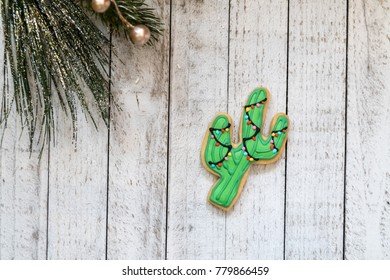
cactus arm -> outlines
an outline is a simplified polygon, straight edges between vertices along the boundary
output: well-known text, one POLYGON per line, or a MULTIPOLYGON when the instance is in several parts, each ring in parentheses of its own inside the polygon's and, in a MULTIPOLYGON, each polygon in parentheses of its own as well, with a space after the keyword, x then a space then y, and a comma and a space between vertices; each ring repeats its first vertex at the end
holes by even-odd
POLYGON ((226 172, 226 169, 221 167, 227 162, 227 158, 232 156, 231 149, 232 151, 231 136, 231 120, 229 116, 225 114, 218 114, 214 119, 210 125, 206 133, 203 144, 202 149, 202 160, 205 166, 207 166, 211 172, 219 174, 226 172))
POLYGON ((287 138, 289 121, 287 116, 283 113, 279 113, 273 118, 272 125, 272 129, 268 137, 265 137, 261 135, 254 140, 252 139, 247 140, 245 144, 248 151, 256 161, 268 161, 276 159, 279 157, 284 147, 287 138))
POLYGON ((266 109, 266 102, 268 98, 268 93, 267 89, 263 88, 256 88, 250 95, 248 99, 246 104, 243 109, 243 116, 241 122, 241 134, 243 141, 254 136, 259 133, 262 127, 265 113, 266 109))

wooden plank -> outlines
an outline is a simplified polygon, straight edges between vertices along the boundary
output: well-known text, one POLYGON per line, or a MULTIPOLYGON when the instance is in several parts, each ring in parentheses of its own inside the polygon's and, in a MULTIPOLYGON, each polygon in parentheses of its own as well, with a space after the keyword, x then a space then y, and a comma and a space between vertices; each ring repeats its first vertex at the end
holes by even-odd
POLYGON ((225 213, 207 202, 207 193, 217 178, 206 171, 201 164, 200 153, 203 138, 209 123, 217 112, 227 110, 227 86, 229 1, 187 1, 181 0, 172 2, 172 20, 171 95, 170 137, 168 202, 169 214, 168 218, 167 255, 168 259, 220 259, 225 258, 225 213))
POLYGON ((289 139, 287 155, 287 192, 286 196, 287 204, 285 255, 287 259, 341 259, 343 247, 343 210, 344 188, 345 86, 346 66, 346 1, 313 1, 303 0, 290 2, 289 67, 288 98, 288 111, 292 124, 289 139))
MULTIPOLYGON (((48 259, 105 259, 106 207, 107 155, 107 129, 102 120, 97 119, 98 131, 94 126, 90 119, 85 118, 81 111, 79 113, 77 147, 72 142, 71 120, 65 116, 64 112, 58 111, 56 139, 50 150, 49 190, 48 241, 48 259)), ((96 117, 98 112, 94 112, 96 117)))
MULTIPOLYGON (((97 109, 91 105, 91 112, 96 122, 96 129, 90 117, 82 111, 81 106, 75 99, 77 111, 77 138, 74 142, 71 118, 63 112, 57 99, 55 111, 58 112, 55 122, 56 132, 52 141, 49 153, 49 204, 48 225, 48 259, 106 259, 106 218, 107 196, 107 178, 108 130, 97 109)), ((110 32, 100 21, 98 25, 108 38, 110 32)), ((95 104, 92 95, 87 93, 86 97, 89 104, 95 104)))
POLYGON ((346 185, 346 234, 345 255, 346 259, 390 259, 390 154, 389 143, 390 129, 389 125, 390 113, 390 83, 389 79, 390 71, 390 3, 385 1, 369 1, 356 0, 350 1, 349 12, 348 82, 348 121, 346 185))
MULTIPOLYGON (((229 112, 234 119, 237 129, 239 124, 243 106, 250 92, 256 87, 262 85, 268 87, 271 93, 264 129, 265 133, 268 133, 269 125, 273 116, 278 112, 285 111, 286 105, 287 36, 288 1, 284 0, 276 1, 232 1, 231 16, 229 95, 229 112)), ((283 259, 284 227, 284 198, 285 176, 285 161, 283 157, 277 163, 268 165, 256 165, 252 167, 246 184, 240 198, 232 210, 227 216, 226 229, 227 227, 226 254, 226 259, 283 259)), ((235 130, 236 136, 239 131, 235 130)))
POLYGON ((169 19, 170 1, 157 0, 150 3, 165 23, 165 32, 154 47, 148 47, 136 48, 127 40, 115 37, 114 42, 118 56, 114 58, 114 66, 113 77, 115 100, 122 110, 113 110, 113 120, 110 138, 110 152, 108 244, 108 259, 163 259, 165 254, 167 152, 168 111, 169 49, 169 19))
POLYGON ((38 157, 40 150, 35 148, 30 157, 28 136, 25 134, 21 135, 22 129, 19 123, 20 119, 14 112, 9 119, 8 126, 5 132, 0 154, 0 255, 0 259, 46 259, 46 223, 47 209, 46 205, 47 197, 47 154, 46 149, 40 161, 38 157))
MULTIPOLYGON (((47 149, 44 150, 40 161, 38 156, 40 151, 36 146, 30 155, 29 148, 29 141, 26 128, 23 133, 19 117, 13 109, 9 117, 6 129, 4 130, 4 124, 0 126, 0 134, 3 138, 0 147, 0 259, 46 259, 46 219, 47 209, 46 205, 47 191, 47 149)), ((4 45, 2 25, 0 25, 0 53, 3 54, 4 45)), ((4 83, 4 75, 0 79, 0 87, 2 90, 4 83)), ((10 79, 10 94, 13 94, 12 79, 10 79)), ((3 55, 0 55, 0 65, 3 65, 3 55)))

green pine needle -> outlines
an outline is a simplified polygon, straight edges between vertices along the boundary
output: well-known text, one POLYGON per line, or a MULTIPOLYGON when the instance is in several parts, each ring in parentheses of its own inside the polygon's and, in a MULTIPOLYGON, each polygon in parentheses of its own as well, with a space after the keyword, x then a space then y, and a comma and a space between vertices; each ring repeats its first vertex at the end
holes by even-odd
MULTIPOLYGON (((104 122, 108 124, 110 95, 107 69, 110 63, 110 42, 85 13, 82 8, 89 7, 91 1, 49 0, 0 0, 0 5, 5 47, 3 73, 4 82, 2 97, 0 101, 0 123, 6 128, 6 122, 13 105, 20 118, 23 128, 28 130, 31 152, 36 136, 43 147, 55 132, 54 121, 55 110, 54 104, 58 103, 71 119, 74 138, 77 131, 78 108, 81 107, 83 112, 91 117, 93 123, 95 123, 92 111, 98 111, 104 122), (13 87, 11 91, 8 72, 12 74, 13 87)), ((131 1, 117 0, 118 5, 125 18, 133 24, 145 24, 151 31, 153 43, 162 30, 162 25, 160 21, 146 5, 140 0, 131 1)), ((112 6, 108 11, 101 16, 101 20, 116 31, 128 33, 116 14, 112 6)))
POLYGON ((36 132, 45 139, 54 131, 54 111, 53 106, 54 100, 58 99, 63 109, 71 118, 73 125, 73 132, 76 133, 77 121, 77 104, 80 104, 84 112, 90 115, 92 119, 91 108, 95 105, 103 118, 107 123, 109 103, 109 89, 108 76, 104 69, 109 65, 109 41, 85 14, 79 5, 72 1, 62 0, 53 1, 49 0, 2 0, 1 5, 1 12, 5 44, 5 59, 4 66, 5 80, 8 80, 7 74, 9 68, 12 75, 14 91, 13 95, 8 92, 3 92, 2 113, 2 121, 6 121, 13 102, 20 117, 23 127, 28 129, 31 150, 36 132), (88 104, 84 90, 85 86, 93 96, 94 104, 88 104))

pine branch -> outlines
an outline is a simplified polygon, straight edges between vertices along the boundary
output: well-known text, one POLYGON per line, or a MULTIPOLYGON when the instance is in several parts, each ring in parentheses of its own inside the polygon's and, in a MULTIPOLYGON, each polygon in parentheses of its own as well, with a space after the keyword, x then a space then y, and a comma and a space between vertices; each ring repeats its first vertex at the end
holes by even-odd
POLYGON ((24 127, 28 129, 31 150, 37 130, 43 145, 48 137, 54 132, 54 100, 58 99, 62 108, 72 119, 74 138, 77 128, 77 103, 79 103, 84 112, 94 119, 91 113, 92 107, 96 107, 104 121, 108 122, 109 90, 108 76, 105 69, 109 63, 109 41, 87 16, 78 4, 72 1, 64 0, 2 0, 0 3, 5 45, 4 62, 4 86, 1 104, 1 112, 0 121, 5 123, 13 103, 24 127), (14 94, 10 94, 8 87, 8 71, 12 74, 14 94), (93 96, 94 104, 88 104, 87 95, 93 96))
MULTIPOLYGON (((116 0, 116 2, 120 11, 126 20, 130 22, 133 25, 142 24, 148 27, 151 32, 151 39, 148 43, 152 44, 157 41, 159 35, 161 35, 163 30, 163 24, 160 19, 154 14, 154 10, 147 5, 144 0, 116 0)), ((112 4, 111 7, 104 13, 99 15, 103 23, 107 25, 112 27, 115 33, 123 34, 128 38, 129 31, 125 25, 121 22, 115 9, 112 4)), ((81 1, 85 3, 85 8, 93 12, 91 5, 92 0, 87 0, 85 1, 81 1)))
MULTIPOLYGON (((28 130, 30 141, 30 151, 37 136, 36 143, 41 143, 43 148, 46 140, 54 136, 55 126, 54 118, 55 112, 54 105, 58 102, 72 122, 74 140, 76 138, 78 114, 78 109, 80 105, 83 112, 88 115, 96 126, 92 111, 97 111, 107 125, 108 119, 110 93, 107 69, 109 64, 109 56, 110 42, 83 11, 91 10, 91 0, 0 0, 0 6, 5 47, 4 52, 3 78, 4 78, 2 98, 0 100, 0 124, 4 124, 4 129, 11 109, 14 105, 24 129, 28 130), (9 72, 14 83, 11 89, 9 81, 9 72)), ((153 10, 146 5, 143 0, 116 0, 120 12, 125 19, 133 25, 142 24, 148 27, 151 32, 151 39, 149 43, 155 42, 162 31, 162 24, 159 18, 154 15, 153 10)), ((129 30, 120 19, 112 4, 108 11, 99 15, 104 23, 115 32, 124 33, 128 38, 129 30)))

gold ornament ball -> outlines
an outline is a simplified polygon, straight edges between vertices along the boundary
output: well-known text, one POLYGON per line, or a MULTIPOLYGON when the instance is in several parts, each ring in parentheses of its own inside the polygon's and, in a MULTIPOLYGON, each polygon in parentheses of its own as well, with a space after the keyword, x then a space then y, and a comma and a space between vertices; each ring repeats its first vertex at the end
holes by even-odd
POLYGON ((107 11, 111 4, 111 0, 92 0, 92 7, 95 12, 99 13, 103 13, 107 11))
POLYGON ((130 32, 130 38, 134 45, 139 46, 141 46, 147 43, 150 38, 151 34, 149 28, 144 25, 140 24, 135 26, 134 27, 130 32))

